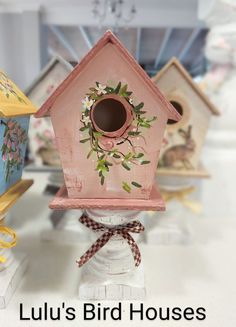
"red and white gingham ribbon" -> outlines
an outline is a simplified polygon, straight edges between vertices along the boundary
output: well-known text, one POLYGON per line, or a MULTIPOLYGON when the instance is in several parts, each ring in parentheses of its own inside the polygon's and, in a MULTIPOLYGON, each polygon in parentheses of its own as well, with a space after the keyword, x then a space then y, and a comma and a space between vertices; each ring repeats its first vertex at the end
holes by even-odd
POLYGON ((141 255, 137 244, 133 238, 129 233, 139 233, 144 231, 144 226, 138 221, 133 221, 125 225, 119 225, 119 227, 111 228, 106 228, 103 224, 95 222, 95 221, 84 215, 78 220, 83 224, 94 231, 105 231, 88 250, 82 255, 78 261, 76 261, 79 267, 83 266, 86 263, 115 235, 120 235, 126 240, 130 247, 132 252, 136 267, 140 265, 141 259, 141 255))

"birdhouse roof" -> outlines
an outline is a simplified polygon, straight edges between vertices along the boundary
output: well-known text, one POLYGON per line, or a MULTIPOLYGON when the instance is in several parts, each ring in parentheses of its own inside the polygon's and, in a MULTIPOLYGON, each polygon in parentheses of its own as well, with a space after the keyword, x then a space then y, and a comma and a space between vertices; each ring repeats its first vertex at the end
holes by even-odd
POLYGON ((50 75, 50 73, 57 64, 59 64, 64 67, 68 72, 68 73, 72 71, 73 70, 73 66, 61 57, 59 55, 55 55, 50 61, 43 69, 40 73, 38 77, 36 77, 29 87, 25 90, 25 94, 28 96, 32 91, 38 84, 41 81, 46 78, 49 73, 50 75))
POLYGON ((202 100, 207 106, 213 115, 218 115, 220 114, 218 110, 215 106, 197 84, 195 83, 190 75, 179 61, 177 58, 173 57, 152 79, 154 83, 158 82, 162 77, 163 75, 167 74, 168 71, 171 66, 175 66, 177 70, 180 74, 187 82, 194 91, 202 100))
POLYGON ((49 111, 53 105, 56 99, 69 87, 72 82, 86 67, 93 59, 102 48, 108 43, 112 43, 125 59, 135 72, 139 74, 143 81, 143 85, 149 88, 152 92, 154 97, 158 98, 159 102, 161 102, 168 115, 168 118, 178 121, 181 117, 175 109, 169 102, 161 92, 157 86, 152 82, 150 78, 133 57, 126 49, 121 43, 118 39, 111 31, 107 31, 101 39, 97 43, 80 62, 62 83, 58 87, 38 111, 35 116, 40 117, 49 115, 49 111))
POLYGON ((37 109, 24 94, 7 76, 4 72, 0 71, 0 117, 10 117, 23 116, 32 114, 36 113, 37 109))

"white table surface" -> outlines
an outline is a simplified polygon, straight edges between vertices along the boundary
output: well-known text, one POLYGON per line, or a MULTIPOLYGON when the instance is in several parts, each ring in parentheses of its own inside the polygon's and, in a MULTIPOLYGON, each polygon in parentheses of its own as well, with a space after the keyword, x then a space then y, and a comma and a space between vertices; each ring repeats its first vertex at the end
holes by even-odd
MULTIPOLYGON (((82 315, 72 322, 63 319, 59 322, 43 321, 19 321, 19 303, 24 302, 25 311, 27 314, 32 306, 36 308, 46 302, 54 308, 64 302, 68 306, 72 306, 78 309, 80 315, 82 310, 82 303, 77 298, 77 289, 80 273, 75 261, 89 245, 83 243, 75 245, 56 244, 41 242, 40 233, 42 229, 49 225, 48 216, 51 210, 46 207, 50 198, 42 195, 42 191, 46 185, 48 176, 44 173, 27 173, 24 177, 35 179, 35 183, 31 188, 12 209, 9 224, 17 230, 19 238, 17 249, 26 252, 29 256, 29 268, 7 308, 0 311, 0 327, 66 326, 111 326, 115 324, 127 326, 181 326, 232 327, 236 326, 236 220, 231 214, 218 217, 211 216, 192 219, 191 223, 197 237, 193 244, 186 246, 175 245, 167 246, 151 246, 143 244, 140 245, 146 273, 147 298, 143 306, 164 307, 205 307, 207 311, 207 317, 205 321, 187 321, 183 319, 178 322, 172 321, 168 322, 140 320, 130 321, 128 317, 128 303, 122 304, 124 309, 122 322, 106 321, 83 321, 82 315)), ((217 185, 218 181, 216 176, 214 180, 207 182, 217 185)), ((221 188, 221 199, 227 196, 221 188)), ((216 206, 220 206, 219 199, 214 199, 216 206)))

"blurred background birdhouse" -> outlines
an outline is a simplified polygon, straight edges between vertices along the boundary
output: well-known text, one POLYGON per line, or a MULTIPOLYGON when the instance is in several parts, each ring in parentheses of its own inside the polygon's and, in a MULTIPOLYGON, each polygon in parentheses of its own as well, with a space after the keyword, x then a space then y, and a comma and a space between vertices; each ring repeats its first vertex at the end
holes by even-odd
POLYGON ((218 115, 219 113, 215 106, 211 102, 191 77, 182 65, 176 58, 172 58, 152 80, 162 91, 181 116, 181 119, 177 122, 170 119, 167 122, 167 127, 161 153, 159 165, 159 173, 166 170, 179 172, 184 171, 199 171, 203 170, 200 164, 200 158, 202 149, 209 126, 210 119, 212 115, 218 115))
MULTIPOLYGON (((54 134, 50 118, 44 117, 46 118, 38 119, 32 117, 29 128, 29 143, 30 157, 33 161, 35 166, 39 166, 43 165, 56 167, 60 166, 60 160, 58 151, 56 147, 54 134)), ((66 77, 71 72, 73 68, 69 63, 59 56, 54 56, 48 64, 44 68, 37 77, 26 90, 26 94, 33 103, 39 107, 44 103, 57 87, 66 77)))

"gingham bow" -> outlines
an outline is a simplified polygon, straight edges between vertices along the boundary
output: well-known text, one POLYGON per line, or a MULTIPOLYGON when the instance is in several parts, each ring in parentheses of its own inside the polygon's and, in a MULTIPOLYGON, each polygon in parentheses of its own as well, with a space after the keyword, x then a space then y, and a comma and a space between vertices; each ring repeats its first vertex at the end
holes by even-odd
POLYGON ((139 233, 144 231, 144 226, 138 221, 133 221, 125 225, 120 225, 119 227, 111 228, 107 228, 103 224, 95 222, 95 221, 84 215, 78 220, 87 227, 95 231, 105 231, 88 250, 82 255, 78 261, 76 261, 79 267, 83 266, 96 253, 115 235, 120 235, 126 240, 130 247, 132 252, 136 267, 140 265, 141 259, 141 255, 138 247, 134 239, 129 233, 139 233))

